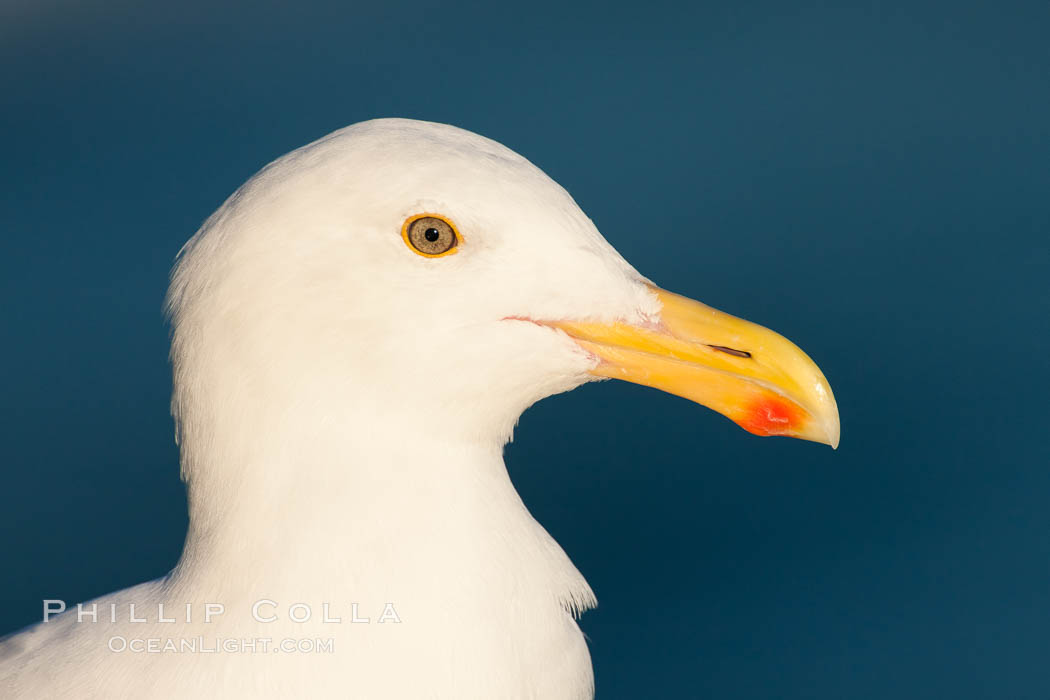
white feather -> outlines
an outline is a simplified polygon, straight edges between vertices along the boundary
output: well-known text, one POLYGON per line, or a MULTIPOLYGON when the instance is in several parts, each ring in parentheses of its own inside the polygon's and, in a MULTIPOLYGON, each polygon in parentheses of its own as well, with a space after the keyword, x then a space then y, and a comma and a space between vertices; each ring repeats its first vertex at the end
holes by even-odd
POLYGON ((658 315, 658 303, 640 276, 611 248, 567 193, 527 160, 494 142, 451 126, 394 119, 358 123, 276 160, 241 187, 184 247, 174 271, 168 300, 172 321, 173 409, 189 501, 190 524, 183 556, 168 577, 100 598, 98 622, 77 621, 75 609, 0 643, 0 687, 4 698, 590 698, 594 692, 588 651, 573 616, 596 604, 592 592, 566 555, 526 510, 508 478, 501 451, 522 411, 537 400, 587 382, 595 361, 562 333, 518 319, 642 320, 658 315), (166 639, 333 638, 332 653, 135 653, 110 651, 113 637, 166 639), (412 253, 399 234, 404 218, 426 210, 453 219, 464 238, 458 254, 432 260, 412 253), (250 613, 255 600, 277 601, 277 622, 260 623, 250 613), (309 604, 314 619, 300 625, 287 616, 292 603, 309 604), (222 603, 226 611, 206 625, 201 618, 206 603, 222 603), (158 622, 158 602, 179 613, 175 623, 158 622), (402 621, 376 622, 388 602, 402 621), (342 624, 319 621, 326 602, 342 624), (148 622, 127 622, 129 601, 148 622), (352 603, 371 623, 349 623, 352 603), (118 623, 107 622, 112 602, 118 603, 118 623))

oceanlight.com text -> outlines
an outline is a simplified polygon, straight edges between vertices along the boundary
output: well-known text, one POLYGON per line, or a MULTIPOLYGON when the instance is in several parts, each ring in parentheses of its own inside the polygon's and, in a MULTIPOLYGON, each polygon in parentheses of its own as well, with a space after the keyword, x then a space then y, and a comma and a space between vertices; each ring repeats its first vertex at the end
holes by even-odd
POLYGON ((286 638, 275 640, 271 638, 207 638, 202 636, 178 638, 162 638, 158 637, 142 638, 117 635, 109 638, 107 645, 110 651, 116 653, 140 653, 213 654, 217 653, 234 654, 295 654, 334 653, 334 640, 330 638, 286 638))

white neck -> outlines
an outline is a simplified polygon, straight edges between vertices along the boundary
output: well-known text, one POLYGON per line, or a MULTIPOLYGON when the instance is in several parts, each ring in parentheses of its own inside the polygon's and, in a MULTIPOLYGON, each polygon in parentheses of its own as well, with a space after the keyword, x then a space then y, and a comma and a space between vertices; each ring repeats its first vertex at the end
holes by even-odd
MULTIPOLYGON (((368 436, 335 430, 317 432, 297 450, 279 447, 290 436, 272 432, 259 436, 266 448, 254 451, 258 461, 231 476, 214 465, 199 470, 189 487, 191 519, 184 555, 167 583, 167 600, 224 603, 226 628, 212 626, 208 632, 233 637, 303 635, 334 638, 344 659, 355 659, 358 688, 399 688, 397 696, 590 698, 592 679, 586 644, 571 615, 594 605, 593 593, 565 554, 528 512, 510 482, 499 447, 462 443, 409 440, 393 431, 368 436), (283 616, 291 603, 306 603, 318 617, 325 603, 344 623, 303 629, 254 624, 248 612, 254 600, 275 600, 283 616), (395 608, 400 624, 375 624, 389 602, 395 608), (354 606, 371 624, 346 624, 354 606), (419 676, 405 676, 405 668, 415 668, 419 676)), ((336 666, 332 679, 321 679, 317 666, 307 666, 309 683, 347 684, 336 666)))
POLYGON ((362 435, 351 429, 315 429, 293 439, 276 428, 262 432, 252 451, 254 463, 223 471, 222 465, 200 465, 189 485, 190 525, 183 556, 172 579, 202 592, 269 597, 280 595, 331 596, 338 600, 370 593, 392 600, 399 594, 407 600, 420 598, 418 588, 498 591, 500 587, 529 590, 576 611, 592 606, 593 594, 564 553, 528 512, 509 479, 499 446, 471 442, 410 439, 395 429, 362 435))

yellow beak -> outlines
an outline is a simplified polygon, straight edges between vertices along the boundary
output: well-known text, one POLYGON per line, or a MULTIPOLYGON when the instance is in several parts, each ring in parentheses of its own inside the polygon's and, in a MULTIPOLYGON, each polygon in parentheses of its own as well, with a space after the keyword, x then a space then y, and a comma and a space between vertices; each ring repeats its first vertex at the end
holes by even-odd
POLYGON ((663 306, 658 326, 644 327, 621 323, 549 322, 545 324, 562 330, 601 361, 590 373, 653 387, 700 403, 724 415, 749 432, 759 435, 785 435, 838 446, 840 430, 837 406, 829 384, 816 364, 800 349, 784 337, 764 327, 724 313, 693 300, 653 287, 663 306))

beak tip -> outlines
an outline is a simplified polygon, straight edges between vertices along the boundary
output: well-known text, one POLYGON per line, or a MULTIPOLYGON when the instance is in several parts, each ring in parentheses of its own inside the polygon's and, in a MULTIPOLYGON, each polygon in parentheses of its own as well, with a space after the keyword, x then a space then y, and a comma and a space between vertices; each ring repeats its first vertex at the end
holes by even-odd
POLYGON ((824 422, 824 427, 825 443, 829 445, 833 450, 837 450, 840 442, 840 421, 836 410, 834 415, 824 422))

